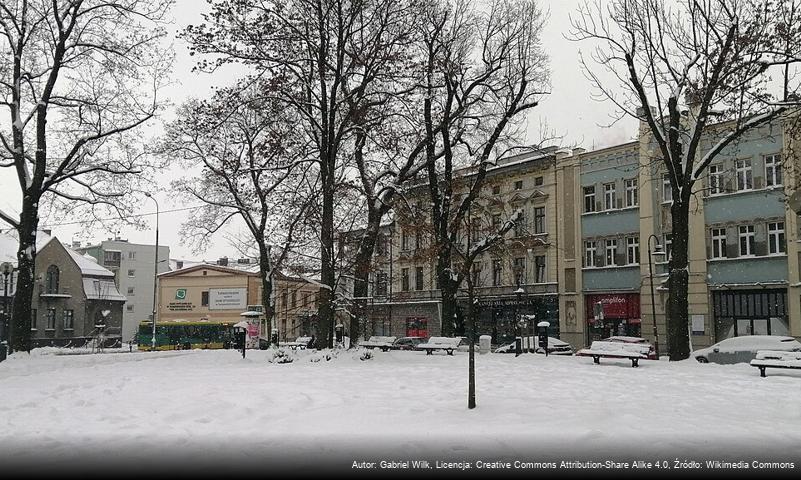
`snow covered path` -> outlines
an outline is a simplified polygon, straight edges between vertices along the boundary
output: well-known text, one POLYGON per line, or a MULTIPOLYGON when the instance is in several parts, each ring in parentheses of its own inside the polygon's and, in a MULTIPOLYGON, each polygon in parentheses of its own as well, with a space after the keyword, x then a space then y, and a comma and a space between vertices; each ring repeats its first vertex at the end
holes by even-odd
POLYGON ((311 353, 301 352, 294 364, 268 364, 266 351, 249 351, 244 361, 235 351, 119 352, 99 355, 15 355, 0 365, 0 456, 22 462, 34 460, 44 467, 78 459, 125 459, 144 469, 153 459, 174 462, 212 463, 222 455, 233 462, 261 459, 343 458, 349 461, 372 455, 402 459, 550 455, 579 459, 592 455, 630 455, 634 458, 689 456, 700 460, 711 455, 801 456, 801 371, 775 371, 760 379, 758 369, 745 365, 703 365, 690 361, 676 363, 643 361, 638 369, 625 360, 606 360, 597 366, 587 357, 490 354, 476 357, 478 409, 466 409, 467 353, 427 356, 421 352, 376 352, 373 360, 361 361, 348 351, 329 362, 310 363, 311 353))

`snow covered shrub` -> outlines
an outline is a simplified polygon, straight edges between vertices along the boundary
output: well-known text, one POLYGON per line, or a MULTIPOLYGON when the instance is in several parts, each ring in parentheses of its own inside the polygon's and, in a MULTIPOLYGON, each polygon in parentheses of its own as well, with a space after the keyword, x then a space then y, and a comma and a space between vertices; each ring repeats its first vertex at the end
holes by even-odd
POLYGON ((358 359, 362 361, 366 361, 374 358, 374 355, 372 350, 368 349, 363 349, 362 351, 358 353, 358 359))
POLYGON ((323 360, 330 361, 336 358, 338 354, 338 350, 330 350, 326 351, 322 351, 318 352, 310 357, 310 361, 313 363, 317 363, 323 360))
POLYGON ((290 353, 283 349, 278 349, 273 351, 268 358, 268 362, 273 363, 281 364, 292 363, 294 360, 293 356, 290 353))

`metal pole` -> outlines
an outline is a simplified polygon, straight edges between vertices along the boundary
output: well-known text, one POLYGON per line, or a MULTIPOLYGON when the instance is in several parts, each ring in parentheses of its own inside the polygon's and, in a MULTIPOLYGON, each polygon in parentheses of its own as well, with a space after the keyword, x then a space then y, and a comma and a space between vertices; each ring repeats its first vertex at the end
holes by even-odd
POLYGON ((156 351, 156 323, 157 289, 158 261, 159 239, 159 229, 158 225, 159 217, 159 205, 155 198, 149 193, 144 193, 147 197, 153 200, 156 205, 156 217, 155 240, 155 253, 154 270, 153 293, 152 322, 152 328, 151 351, 156 351))
POLYGON ((651 234, 648 239, 648 255, 649 267, 650 289, 652 308, 653 329, 655 354, 659 359, 659 343, 655 307, 655 300, 653 280, 652 262, 651 241, 652 238, 656 239, 658 245, 658 238, 653 234, 651 234))

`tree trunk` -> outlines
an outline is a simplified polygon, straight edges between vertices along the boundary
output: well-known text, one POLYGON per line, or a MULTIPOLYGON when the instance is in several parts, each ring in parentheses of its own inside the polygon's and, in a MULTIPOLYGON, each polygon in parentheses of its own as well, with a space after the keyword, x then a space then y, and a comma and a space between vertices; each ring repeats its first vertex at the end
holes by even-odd
POLYGON ((20 223, 17 231, 19 238, 19 248, 17 253, 18 265, 17 282, 13 301, 11 329, 9 346, 10 352, 17 351, 25 351, 30 352, 31 346, 31 326, 32 303, 35 293, 35 270, 36 238, 38 226, 38 202, 32 198, 29 193, 23 199, 22 211, 20 215, 20 223))
POLYGON ((687 359, 690 355, 688 327, 689 323, 688 300, 689 274, 688 266, 689 208, 689 199, 683 199, 675 201, 671 209, 672 221, 672 257, 669 264, 670 271, 669 278, 669 293, 667 313, 667 332, 670 361, 674 361, 687 359))
POLYGON ((259 245, 259 257, 262 288, 261 302, 263 309, 263 313, 265 320, 265 333, 269 339, 272 339, 272 322, 274 314, 273 297, 272 299, 273 287, 273 273, 270 256, 270 248, 260 242, 259 245))
POLYGON ((472 409, 476 407, 475 390, 475 348, 476 326, 474 296, 474 287, 468 279, 468 335, 470 343, 469 345, 468 394, 468 409, 472 409))
POLYGON ((321 170, 321 180, 323 192, 322 205, 321 246, 321 282, 323 286, 320 290, 320 302, 318 314, 318 336, 316 340, 317 348, 333 348, 333 330, 335 318, 334 302, 335 298, 335 278, 336 274, 334 262, 336 257, 334 243, 334 216, 333 212, 335 179, 334 168, 334 159, 323 159, 323 164, 321 170))
POLYGON ((351 345, 353 347, 358 340, 358 334, 363 326, 365 330, 365 340, 367 337, 366 332, 369 276, 372 266, 372 257, 379 232, 380 222, 382 216, 379 212, 371 211, 368 212, 368 223, 362 238, 359 250, 355 259, 355 282, 354 286, 355 308, 354 315, 351 319, 350 323, 351 345))

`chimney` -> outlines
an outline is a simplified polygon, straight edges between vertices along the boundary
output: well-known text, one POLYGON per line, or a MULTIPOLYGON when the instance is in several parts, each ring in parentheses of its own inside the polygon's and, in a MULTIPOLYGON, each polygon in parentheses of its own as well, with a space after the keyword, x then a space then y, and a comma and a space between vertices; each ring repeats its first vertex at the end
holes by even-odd
POLYGON ((220 257, 217 263, 220 266, 228 266, 228 258, 226 257, 220 257))
POLYGON ((184 265, 184 262, 182 260, 178 260, 177 262, 176 260, 176 268, 178 269, 182 269, 184 265))

